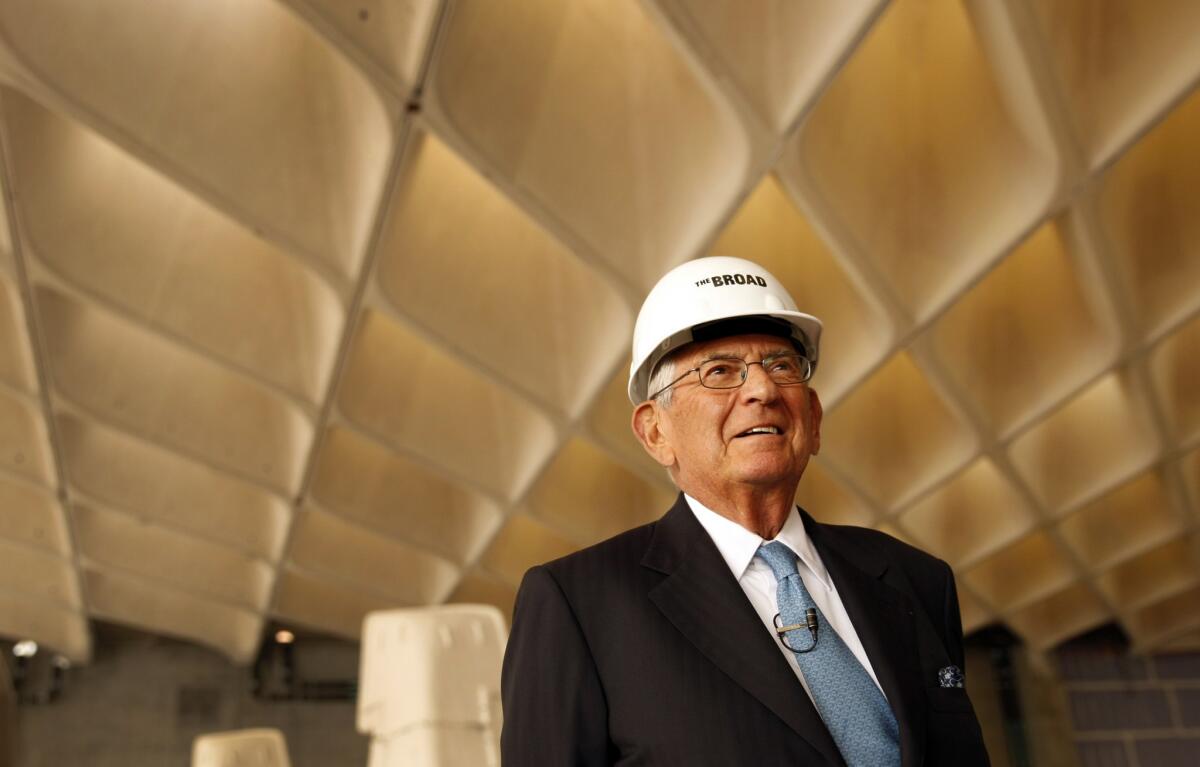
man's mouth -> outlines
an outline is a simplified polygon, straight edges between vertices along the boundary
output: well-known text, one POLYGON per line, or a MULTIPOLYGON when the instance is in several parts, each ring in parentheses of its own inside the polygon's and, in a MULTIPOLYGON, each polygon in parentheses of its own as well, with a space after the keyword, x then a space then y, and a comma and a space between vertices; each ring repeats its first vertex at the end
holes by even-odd
POLYGON ((773 426, 757 426, 738 434, 737 438, 759 435, 778 435, 782 433, 780 428, 773 426))

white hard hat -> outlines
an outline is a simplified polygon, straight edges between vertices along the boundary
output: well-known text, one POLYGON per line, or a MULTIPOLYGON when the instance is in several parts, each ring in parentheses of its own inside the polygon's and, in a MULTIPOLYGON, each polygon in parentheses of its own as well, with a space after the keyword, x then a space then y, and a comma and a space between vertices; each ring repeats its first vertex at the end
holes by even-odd
POLYGON ((696 339, 693 330, 712 323, 738 318, 774 318, 802 348, 816 370, 822 324, 816 317, 799 312, 792 297, 776 278, 758 264, 744 259, 729 257, 707 257, 683 263, 663 276, 646 297, 634 327, 628 394, 635 406, 646 399, 649 379, 654 367, 665 355, 696 339))

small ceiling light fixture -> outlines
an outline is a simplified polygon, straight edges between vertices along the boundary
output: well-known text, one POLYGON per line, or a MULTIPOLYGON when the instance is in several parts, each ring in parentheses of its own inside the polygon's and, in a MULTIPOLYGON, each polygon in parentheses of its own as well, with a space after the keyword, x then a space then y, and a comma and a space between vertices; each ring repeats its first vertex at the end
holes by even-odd
POLYGON ((275 641, 279 644, 292 644, 295 640, 295 635, 291 631, 284 629, 280 629, 275 634, 275 641))
POLYGON ((18 642, 13 646, 12 651, 13 655, 20 658, 32 658, 38 651, 38 644, 32 640, 23 640, 18 642))

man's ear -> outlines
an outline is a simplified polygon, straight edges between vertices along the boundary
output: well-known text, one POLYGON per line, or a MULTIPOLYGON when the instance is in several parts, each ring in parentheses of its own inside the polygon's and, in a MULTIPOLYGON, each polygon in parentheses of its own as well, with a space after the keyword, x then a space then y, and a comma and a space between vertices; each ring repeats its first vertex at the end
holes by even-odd
POLYGON ((636 437, 650 456, 662 466, 669 468, 675 464, 675 454, 667 435, 662 427, 663 409, 654 401, 647 401, 638 405, 633 412, 631 426, 636 437))
POLYGON ((820 430, 823 414, 823 409, 816 390, 809 389, 809 403, 811 428, 812 454, 815 455, 819 453, 820 447, 820 430))

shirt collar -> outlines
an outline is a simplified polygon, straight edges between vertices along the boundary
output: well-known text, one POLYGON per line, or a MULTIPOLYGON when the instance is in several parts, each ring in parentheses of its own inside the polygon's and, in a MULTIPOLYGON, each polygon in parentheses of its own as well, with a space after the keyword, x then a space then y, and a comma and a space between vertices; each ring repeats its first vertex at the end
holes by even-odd
MULTIPOLYGON (((748 529, 708 508, 689 495, 683 494, 694 515, 712 539, 733 575, 739 582, 752 562, 759 547, 764 543, 764 539, 748 529)), ((833 590, 832 582, 805 528, 803 519, 797 510, 789 515, 783 527, 774 540, 782 542, 797 555, 799 562, 806 566, 828 590, 833 590)))

